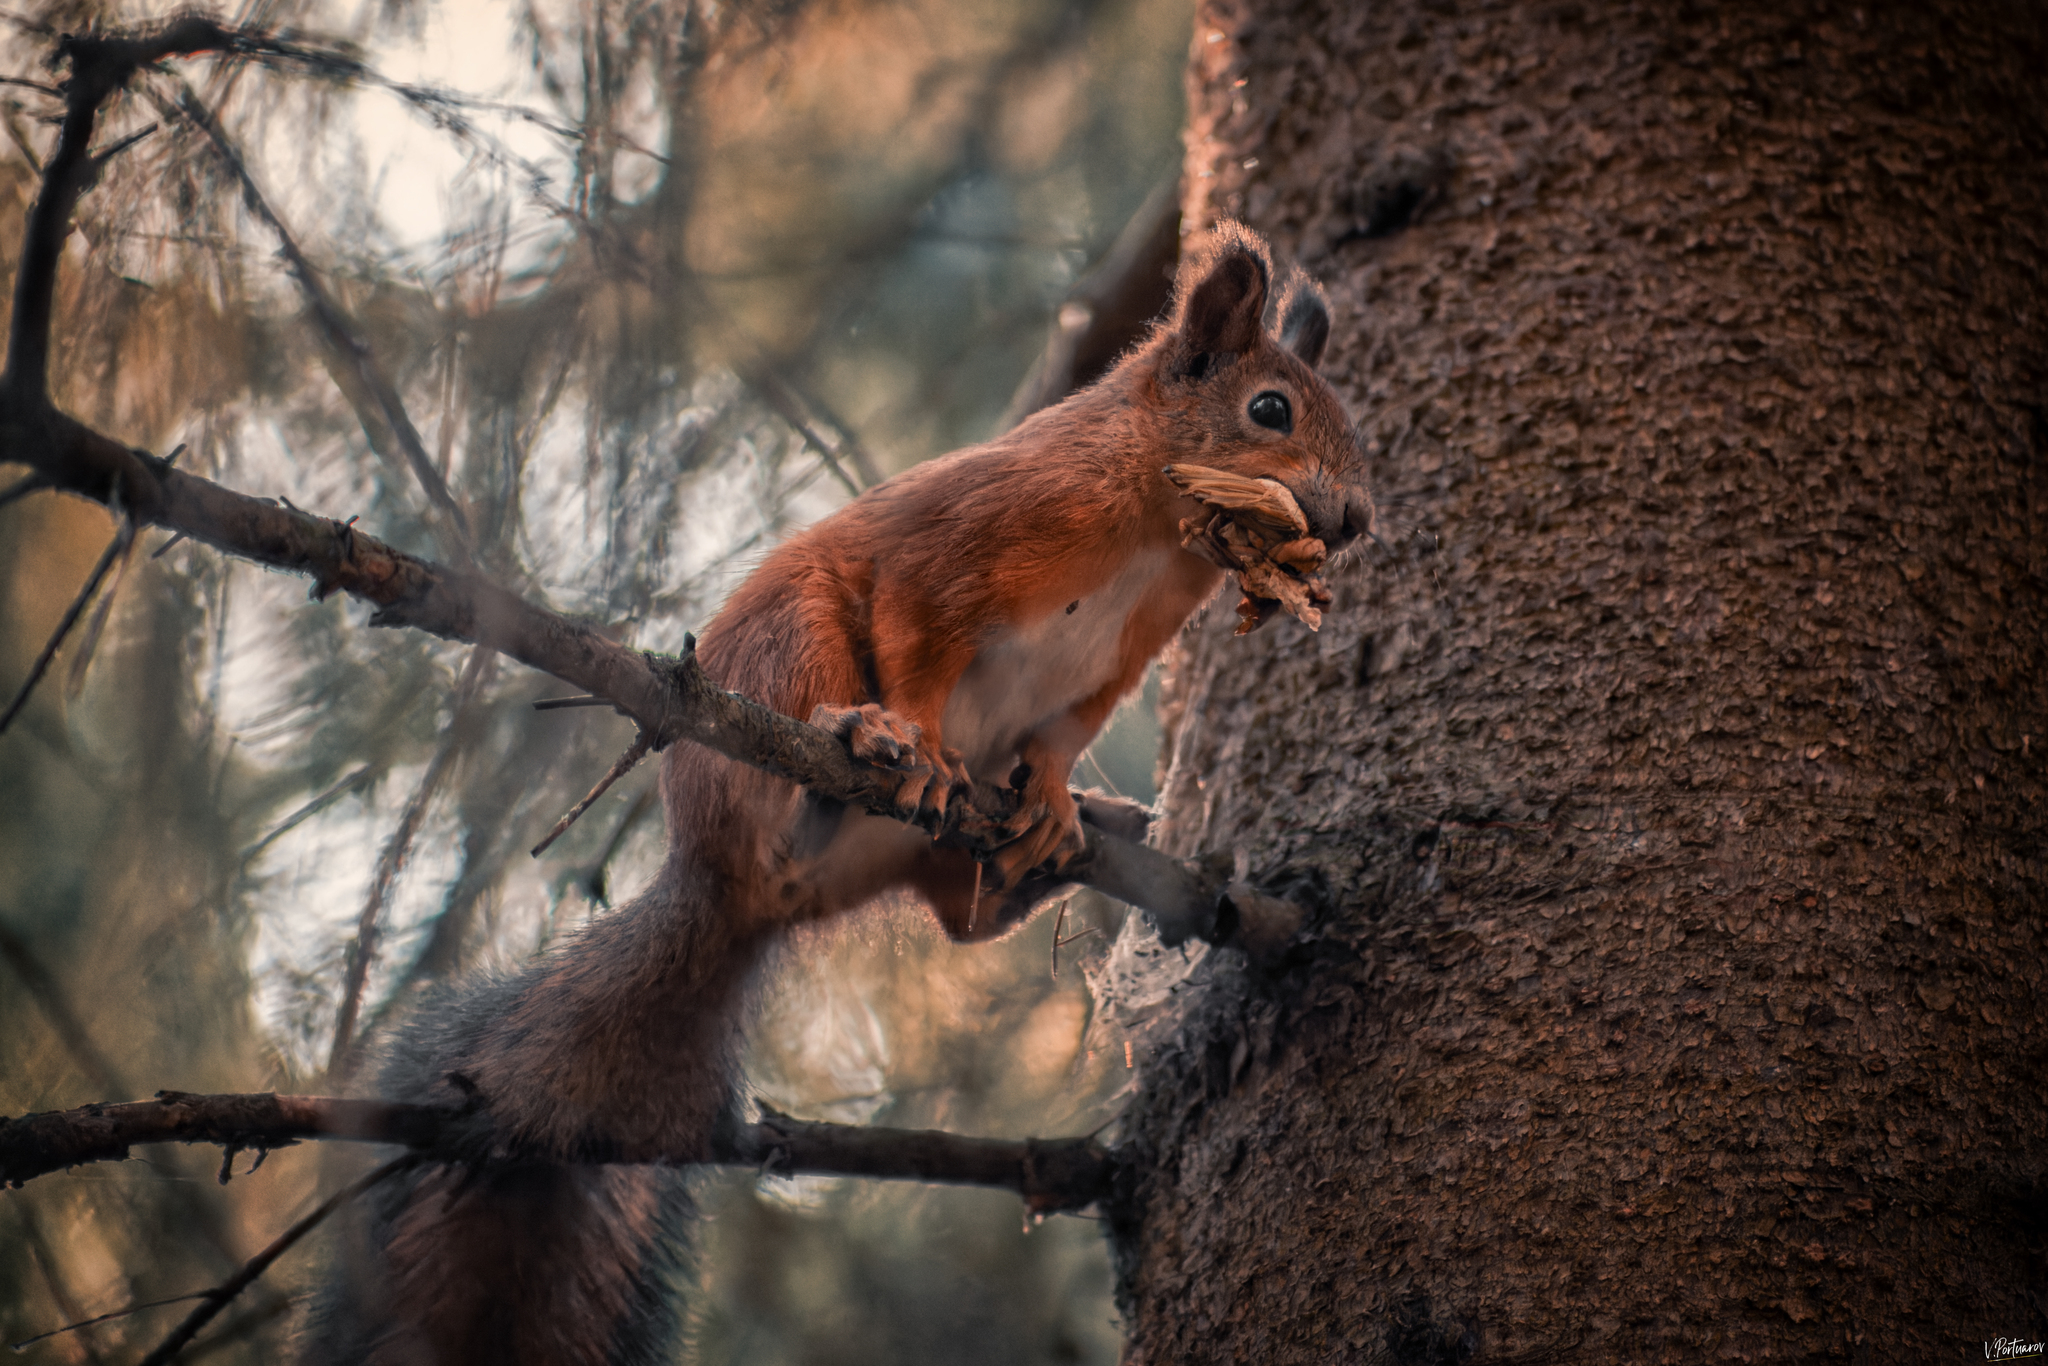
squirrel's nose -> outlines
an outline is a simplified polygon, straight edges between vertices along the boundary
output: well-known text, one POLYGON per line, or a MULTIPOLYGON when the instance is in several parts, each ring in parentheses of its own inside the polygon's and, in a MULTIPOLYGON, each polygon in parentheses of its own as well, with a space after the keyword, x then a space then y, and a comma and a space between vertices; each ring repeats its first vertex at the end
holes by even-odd
POLYGON ((1341 533, 1338 542, 1329 542, 1333 546, 1372 534, 1376 515, 1376 508, 1369 490, 1361 483, 1345 488, 1341 533))
POLYGON ((1333 552, 1359 537, 1371 534, 1375 516, 1374 500, 1363 484, 1340 484, 1319 470, 1300 478, 1282 481, 1294 495, 1308 523, 1310 535, 1322 541, 1333 552))
POLYGON ((1307 522, 1309 535, 1322 541, 1332 550, 1352 538, 1345 531, 1346 490, 1334 482, 1320 469, 1279 480, 1293 495, 1307 522))

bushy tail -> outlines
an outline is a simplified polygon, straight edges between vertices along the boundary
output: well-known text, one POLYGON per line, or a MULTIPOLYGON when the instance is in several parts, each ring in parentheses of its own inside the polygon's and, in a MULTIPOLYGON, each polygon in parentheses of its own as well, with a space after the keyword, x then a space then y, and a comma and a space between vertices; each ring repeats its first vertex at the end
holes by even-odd
POLYGON ((344 1229, 332 1279, 307 1329, 303 1361, 312 1366, 625 1366, 674 1360, 681 1325, 675 1283, 691 1209, 680 1170, 646 1159, 708 1157, 709 1135, 725 1107, 739 1008, 759 945, 734 934, 712 888, 684 886, 669 876, 645 897, 592 923, 576 940, 520 975, 452 990, 421 1006, 395 1040, 379 1078, 378 1093, 393 1099, 448 1105, 472 1102, 489 1115, 501 1162, 425 1166, 372 1191, 344 1229))
POLYGON ((306 1363, 316 1366, 622 1366, 675 1361, 680 1325, 676 1280, 690 1208, 679 1170, 655 1166, 527 1164, 478 1173, 450 1165, 426 1169, 364 1210, 345 1236, 336 1278, 307 1333, 306 1363))

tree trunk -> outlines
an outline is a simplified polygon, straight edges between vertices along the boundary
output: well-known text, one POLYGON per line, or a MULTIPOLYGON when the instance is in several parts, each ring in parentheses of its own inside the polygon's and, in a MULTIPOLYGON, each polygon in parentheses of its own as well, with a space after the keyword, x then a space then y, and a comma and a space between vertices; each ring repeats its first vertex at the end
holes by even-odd
POLYGON ((1227 604, 1187 639, 1168 693, 1167 842, 1177 853, 1230 849, 1329 909, 1319 941, 1274 979, 1212 962, 1176 1045, 1152 1057, 1133 1128, 1156 1162, 1121 1233, 1132 1362, 1959 1360, 1993 1338, 2048 1338, 2043 810, 2048 808, 2048 620, 2042 516, 2048 421, 2048 195, 2042 10, 1981 4, 1327 4, 1210 0, 1194 34, 1189 219, 1242 216, 1326 281, 1339 321, 1328 369, 1359 415, 1385 511, 1377 549, 1349 569, 1320 636, 1288 620, 1233 641, 1227 604))

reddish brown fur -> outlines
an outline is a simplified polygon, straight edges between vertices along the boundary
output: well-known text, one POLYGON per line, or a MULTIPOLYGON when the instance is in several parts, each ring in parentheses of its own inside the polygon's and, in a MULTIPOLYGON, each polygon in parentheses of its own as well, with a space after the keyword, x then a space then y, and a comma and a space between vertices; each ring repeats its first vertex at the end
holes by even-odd
MULTIPOLYGON (((715 680, 792 716, 809 717, 816 706, 874 700, 918 727, 932 756, 950 743, 945 714, 965 672, 994 641, 1047 620, 1111 582, 1142 554, 1164 561, 1117 634, 1113 668, 1082 698, 1051 698, 1016 750, 974 777, 1002 782, 1016 760, 1032 767, 1025 802, 1037 818, 1004 872, 1012 879, 1053 852, 1076 825, 1067 783, 1074 761, 1192 612, 1217 591, 1222 573, 1179 547, 1179 520, 1198 511, 1161 473, 1170 461, 1212 465, 1323 492, 1302 504, 1337 509, 1359 480, 1357 440, 1335 394, 1262 326, 1269 272, 1262 241, 1228 224, 1189 270, 1173 320, 1099 383, 993 441, 916 467, 781 545, 745 583, 706 632, 698 654, 715 680), (1189 382, 1174 370, 1201 346, 1188 335, 1189 313, 1209 303, 1208 340, 1244 348, 1210 378, 1189 382), (1286 438, 1257 427, 1243 414, 1247 399, 1270 388, 1290 396, 1296 427, 1286 438), (1247 287, 1216 302, 1203 286, 1235 272, 1247 287)), ((815 862, 776 846, 794 820, 795 789, 700 750, 677 750, 667 763, 671 833, 678 846, 697 841, 708 813, 722 835, 704 845, 701 858, 773 894, 741 897, 741 905, 777 923, 833 915, 899 886, 917 889, 955 938, 982 938, 996 927, 976 923, 972 861, 880 820, 815 862)), ((1349 538, 1339 525, 1317 528, 1332 545, 1349 538)))
MULTIPOLYGON (((1336 547, 1369 521, 1354 433, 1334 393, 1263 325, 1271 276, 1263 242, 1229 224, 1187 269, 1173 319, 1097 384, 991 442, 915 467, 778 547, 705 630, 698 656, 714 680, 799 719, 819 708, 878 703, 922 732, 921 758, 945 772, 958 745, 975 777, 999 782, 1027 763, 1025 830, 983 880, 967 854, 934 846, 913 826, 808 805, 796 787, 693 746, 670 750, 663 778, 672 850, 661 882, 636 904, 595 922, 432 1059, 440 1073, 460 1072, 521 1150, 563 1159, 700 1154, 720 1109, 746 981, 762 945, 789 925, 836 915, 896 889, 918 894, 954 938, 989 938, 1022 914, 1001 893, 1042 860, 1071 852, 1079 829, 1067 783, 1074 761, 1188 617, 1221 586, 1222 572, 1180 548, 1179 521, 1199 510, 1162 475, 1168 462, 1193 463, 1280 480, 1294 490, 1317 536, 1336 547), (1251 422, 1246 402, 1267 389, 1289 397, 1294 429, 1286 436, 1251 422)), ((530 1192, 445 1194, 443 1177, 421 1182, 391 1226, 384 1273, 398 1324, 380 1361, 598 1361, 651 1225, 630 1184, 557 1166, 530 1192), (520 1239, 558 1239, 561 1256, 523 1260, 520 1239), (569 1297, 530 1288, 549 1273, 578 1288, 569 1297), (520 1324, 513 1358, 485 1348, 520 1324)), ((1320 298, 1303 286, 1279 310, 1310 360, 1321 351, 1320 298)), ((882 741, 871 716, 852 738, 882 741)))

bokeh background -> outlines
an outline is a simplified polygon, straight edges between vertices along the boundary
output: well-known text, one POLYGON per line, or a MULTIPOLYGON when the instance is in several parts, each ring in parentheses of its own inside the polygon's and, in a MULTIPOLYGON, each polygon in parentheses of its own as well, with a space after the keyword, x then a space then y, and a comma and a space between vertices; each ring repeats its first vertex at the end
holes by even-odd
MULTIPOLYGON (((475 559, 516 590, 662 650, 702 623, 769 544, 881 476, 1002 429, 1074 290, 1179 166, 1186 0, 890 0, 513 4, 256 0, 227 18, 354 54, 356 63, 172 62, 109 107, 105 143, 154 129, 110 161, 65 256, 55 354, 59 402, 91 424, 241 490, 346 518, 403 547, 446 559, 456 542, 279 250, 286 236, 403 402, 467 517, 475 559)), ((334 1037, 360 916, 373 898, 385 933, 369 965, 360 1032, 373 1045, 425 983, 519 961, 636 890, 659 859, 653 764, 630 776, 539 860, 526 852, 631 739, 627 722, 600 710, 532 711, 562 684, 415 633, 371 629, 358 605, 307 601, 306 584, 148 533, 117 566, 0 751, 0 1114, 181 1091, 340 1091, 363 1064, 334 1037)), ((704 1216, 690 1296, 699 1363, 1113 1361, 1119 1341, 1100 1226, 1070 1217, 1030 1226, 1007 1194, 723 1171, 701 1177, 704 1216)), ((995 947, 954 949, 911 907, 886 908, 790 943, 763 984, 747 1086, 800 1116, 1015 1136, 1084 1133, 1113 1120, 1127 1078, 1124 1026, 1097 1011, 1086 983, 1121 924, 1119 907, 1076 897, 1054 976, 1051 914, 995 947)), ((220 1184, 218 1152, 157 1149, 0 1196, 0 1330, 11 1344, 70 1322, 210 1286, 365 1160, 332 1144, 286 1150, 220 1184)), ((0 506, 0 691, 11 695, 117 527, 106 511, 44 493, 0 506)), ((0 244, 8 273, 53 128, 53 35, 162 13, 138 6, 50 5, 0 21, 0 244)), ((312 1247, 284 1260, 184 1359, 279 1360, 320 1259, 312 1247)), ((29 1361, 129 1361, 190 1307, 180 1303, 34 1344, 29 1361)), ((1079 775, 1149 800, 1157 735, 1145 703, 1122 715, 1079 775)))

